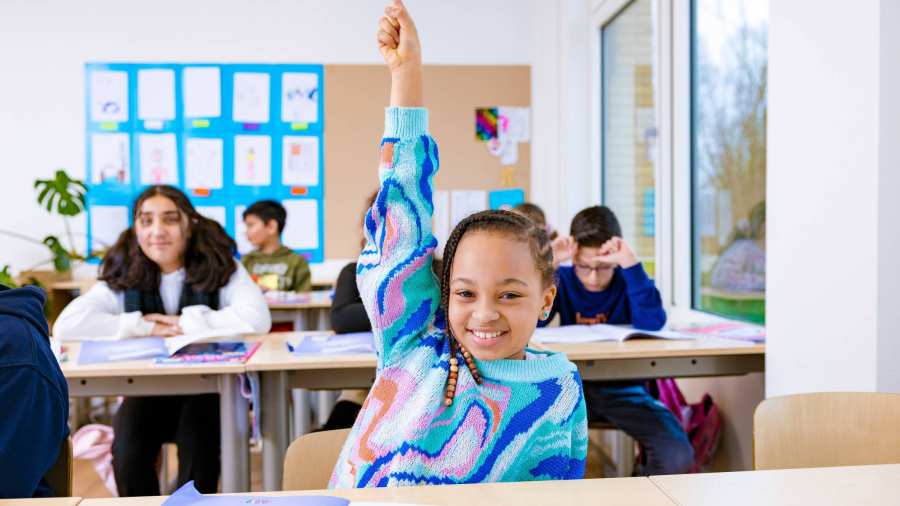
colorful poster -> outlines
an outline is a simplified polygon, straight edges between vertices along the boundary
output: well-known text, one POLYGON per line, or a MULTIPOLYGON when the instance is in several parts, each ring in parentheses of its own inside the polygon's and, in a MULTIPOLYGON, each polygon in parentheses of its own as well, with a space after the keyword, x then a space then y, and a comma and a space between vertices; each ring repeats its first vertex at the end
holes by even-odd
POLYGON ((219 189, 223 187, 223 139, 213 138, 188 138, 185 142, 185 186, 190 189, 219 189))
POLYGON ((90 72, 90 119, 95 122, 126 122, 129 116, 128 85, 128 74, 124 71, 100 71, 96 70, 90 72))
POLYGON ((91 181, 95 184, 111 183, 130 184, 130 142, 129 135, 125 133, 96 133, 91 135, 91 181))
POLYGON ((477 108, 475 112, 475 130, 476 140, 485 141, 496 138, 498 134, 497 123, 497 117, 498 115, 497 108, 477 108))
POLYGON ((287 219, 283 235, 284 244, 292 249, 309 250, 319 248, 319 205, 316 199, 290 199, 282 202, 287 212, 287 219))
POLYGON ((270 77, 268 73, 258 73, 236 72, 233 77, 233 121, 240 123, 260 124, 269 122, 270 92, 270 77))
POLYGON ((222 206, 195 206, 198 213, 219 223, 224 229, 226 226, 226 208, 222 206))
POLYGON ((282 109, 281 116, 283 122, 309 124, 318 122, 319 85, 317 73, 283 73, 282 78, 282 109))
POLYGON ((216 67, 188 67, 183 70, 183 97, 184 117, 189 118, 213 118, 221 116, 221 84, 220 69, 216 67))
POLYGON ((141 176, 140 185, 178 185, 176 134, 140 134, 139 139, 139 155, 141 176))
POLYGON ((234 140, 234 184, 246 186, 267 186, 271 184, 271 137, 262 135, 235 135, 234 140))
POLYGON ((128 206, 111 206, 95 205, 90 208, 90 219, 92 243, 91 248, 93 252, 106 249, 113 245, 117 240, 122 231, 128 228, 128 206))
POLYGON ((175 120, 175 74, 173 70, 165 69, 147 69, 138 71, 137 77, 138 83, 138 118, 142 120, 175 120))
POLYGON ((314 136, 284 136, 282 144, 283 148, 282 161, 282 184, 289 186, 319 186, 319 138, 314 136))

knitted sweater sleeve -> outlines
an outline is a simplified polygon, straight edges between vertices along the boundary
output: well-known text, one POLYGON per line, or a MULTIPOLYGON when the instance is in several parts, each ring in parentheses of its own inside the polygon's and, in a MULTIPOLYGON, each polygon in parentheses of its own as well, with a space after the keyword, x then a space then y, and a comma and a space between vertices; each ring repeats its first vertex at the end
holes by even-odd
POLYGON ((357 269, 357 284, 373 329, 379 368, 396 361, 415 346, 432 324, 439 301, 439 287, 431 268, 433 251, 437 244, 431 229, 433 209, 433 177, 439 166, 437 145, 427 132, 428 119, 427 110, 420 108, 387 108, 385 120, 385 135, 381 142, 380 189, 377 198, 366 216, 364 230, 367 243, 359 258, 357 269))

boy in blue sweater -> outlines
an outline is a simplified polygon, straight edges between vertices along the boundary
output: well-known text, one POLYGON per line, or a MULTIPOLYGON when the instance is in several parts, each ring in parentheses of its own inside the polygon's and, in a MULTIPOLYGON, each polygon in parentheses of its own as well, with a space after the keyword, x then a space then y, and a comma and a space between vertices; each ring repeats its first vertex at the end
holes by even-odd
POLYGON ((65 495, 65 491, 51 491, 42 478, 55 462, 63 440, 68 436, 68 393, 66 381, 50 348, 47 323, 43 313, 45 298, 43 291, 34 287, 10 289, 0 284, 0 478, 0 498, 23 498, 65 495))
MULTIPOLYGON (((593 206, 580 211, 572 220, 570 237, 554 240, 554 260, 556 264, 572 261, 572 265, 557 267, 558 291, 550 316, 541 324, 546 324, 558 312, 562 325, 606 323, 613 324, 631 324, 638 329, 657 330, 665 326, 666 316, 659 293, 628 243, 622 239, 621 227, 614 213, 606 206, 593 206)), ((601 382, 585 380, 584 388, 589 420, 610 422, 636 439, 641 445, 646 458, 638 473, 648 475, 686 473, 693 462, 693 449, 684 431, 675 417, 667 408, 649 395, 642 381, 601 382)))

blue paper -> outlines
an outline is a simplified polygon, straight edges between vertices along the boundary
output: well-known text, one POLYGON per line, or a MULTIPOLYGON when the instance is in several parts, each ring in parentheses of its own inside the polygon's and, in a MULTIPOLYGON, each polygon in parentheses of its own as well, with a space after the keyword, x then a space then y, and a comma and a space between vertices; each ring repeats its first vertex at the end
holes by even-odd
POLYGON ((523 189, 509 189, 505 190, 498 190, 489 192, 489 206, 491 210, 496 210, 501 209, 506 210, 510 210, 517 205, 523 203, 525 199, 525 195, 523 189))
POLYGON ((82 343, 78 360, 79 365, 146 359, 161 357, 167 357, 169 353, 162 337, 141 337, 112 341, 86 341, 82 343))
POLYGON ((295 354, 330 354, 353 353, 374 353, 374 335, 370 332, 353 333, 332 335, 326 337, 312 336, 306 336, 298 342, 292 343, 288 340, 287 345, 289 351, 295 354))
POLYGON ((197 505, 210 506, 265 505, 277 506, 284 505, 317 506, 348 506, 350 501, 342 498, 327 496, 271 496, 251 495, 205 496, 199 493, 194 486, 193 481, 189 481, 175 492, 164 502, 162 506, 180 506, 197 505))

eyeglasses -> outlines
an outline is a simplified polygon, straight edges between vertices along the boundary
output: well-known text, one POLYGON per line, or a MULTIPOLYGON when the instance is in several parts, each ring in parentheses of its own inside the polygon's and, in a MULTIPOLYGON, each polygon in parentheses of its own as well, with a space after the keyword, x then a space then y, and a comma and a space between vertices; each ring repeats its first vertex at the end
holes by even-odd
POLYGON ((576 272, 581 275, 587 276, 595 272, 599 274, 603 271, 613 269, 615 266, 611 264, 602 264, 594 267, 582 264, 574 264, 574 268, 576 272))

